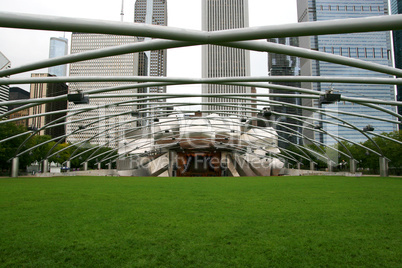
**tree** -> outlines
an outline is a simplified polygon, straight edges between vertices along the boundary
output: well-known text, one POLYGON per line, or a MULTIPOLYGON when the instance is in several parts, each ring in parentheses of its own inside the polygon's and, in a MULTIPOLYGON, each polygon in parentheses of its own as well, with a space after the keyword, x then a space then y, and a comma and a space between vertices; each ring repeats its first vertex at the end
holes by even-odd
MULTIPOLYGON (((374 137, 373 139, 378 145, 381 149, 384 154, 384 156, 390 159, 389 165, 390 171, 395 170, 400 173, 402 169, 402 158, 401 160, 402 152, 402 145, 390 140, 380 137, 374 137)), ((393 139, 402 142, 402 131, 396 131, 388 133, 382 133, 382 135, 393 139)), ((368 164, 372 165, 379 168, 379 163, 378 156, 374 156, 373 154, 367 158, 368 164)), ((375 148, 373 144, 369 144, 367 140, 364 144, 371 148, 375 148)))
MULTIPOLYGON (((73 154, 73 158, 71 161, 71 167, 74 168, 82 168, 82 163, 86 160, 91 156, 93 159, 88 162, 88 167, 90 168, 94 168, 97 162, 100 161, 108 155, 113 156, 113 157, 117 156, 117 152, 108 147, 99 147, 95 145, 89 143, 82 146, 83 147, 72 146, 69 151, 71 156, 73 154), (74 157, 75 156, 76 156, 79 155, 78 157, 74 157)), ((102 168, 106 168, 106 164, 109 162, 102 162, 101 165, 102 168)))
POLYGON ((52 154, 56 154, 49 158, 50 163, 51 162, 53 162, 57 163, 62 164, 69 159, 71 153, 69 149, 65 150, 62 149, 64 149, 70 145, 69 143, 60 143, 62 144, 57 144, 56 146, 51 153, 52 154))
MULTIPOLYGON (((31 150, 28 154, 29 156, 30 154, 30 162, 29 164, 33 162, 38 161, 38 162, 44 160, 47 154, 47 153, 54 144, 54 142, 49 142, 45 144, 31 150)), ((28 143, 28 148, 31 148, 42 143, 49 141, 51 137, 47 135, 37 135, 33 137, 32 137, 28 143)))
MULTIPOLYGON (((386 157, 392 161, 389 164, 390 170, 396 172, 400 174, 402 169, 402 160, 401 155, 402 149, 402 145, 390 140, 380 137, 372 137, 373 141, 379 146, 385 157, 386 157)), ((369 169, 371 173, 379 173, 379 156, 376 154, 360 146, 345 142, 341 143, 346 146, 353 155, 354 159, 358 160, 358 166, 365 169, 369 169)), ((382 133, 382 135, 402 142, 402 131, 397 131, 393 132, 387 133, 382 133)), ((359 144, 375 151, 379 152, 378 148, 375 145, 372 141, 368 140, 359 144)), ((342 146, 338 145, 339 150, 346 151, 342 146)))
POLYGON ((317 155, 322 153, 323 152, 319 149, 323 149, 321 145, 318 149, 315 145, 311 144, 304 146, 308 149, 303 149, 298 148, 297 146, 293 145, 288 146, 287 150, 291 151, 293 153, 289 153, 294 157, 300 161, 305 169, 309 169, 310 165, 310 160, 305 159, 293 154, 294 153, 301 155, 311 159, 312 160, 317 163, 316 167, 317 169, 321 169, 326 168, 327 164, 326 161, 322 161, 322 159, 317 155), (302 149, 304 151, 304 153, 302 153, 302 149), (317 152, 318 154, 317 154, 313 152, 317 152))
MULTIPOLYGON (((379 151, 375 144, 369 140, 360 143, 361 146, 344 141, 334 145, 332 147, 348 155, 350 151, 353 158, 358 161, 358 167, 368 169, 370 173, 379 173, 379 156, 376 154, 362 147, 363 146, 373 150, 379 152, 379 151)), ((390 161, 389 163, 390 173, 398 175, 402 174, 402 145, 390 140, 380 137, 372 137, 373 141, 378 145, 384 154, 390 161)), ((347 156, 341 155, 330 147, 325 148, 321 146, 318 148, 312 144, 304 147, 321 154, 323 149, 331 159, 341 161, 341 159, 347 161, 349 160, 347 156)), ((317 167, 321 169, 327 166, 326 160, 322 159, 315 154, 308 151, 304 150, 311 159, 318 163, 317 167)), ((382 133, 382 135, 393 139, 402 142, 402 131, 394 131, 396 132, 382 133)), ((286 149, 292 152, 302 155, 300 149, 293 145, 291 145, 286 149)), ((301 159, 298 156, 294 155, 295 158, 300 160, 305 168, 309 166, 309 161, 305 159, 301 159)))
MULTIPOLYGON (((36 145, 47 141, 51 139, 51 137, 46 135, 42 136, 37 135, 30 138, 20 149, 20 147, 26 140, 31 134, 27 133, 27 134, 16 137, 0 144, 0 166, 1 170, 5 170, 9 171, 11 168, 11 163, 9 160, 15 156, 17 152, 22 152, 36 145)), ((54 143, 51 142, 34 149, 33 149, 28 153, 22 154, 19 158, 19 168, 23 169, 30 164, 35 161, 39 161, 43 160, 46 154, 51 147, 54 143)), ((28 131, 26 127, 17 125, 14 123, 10 122, 6 123, 0 124, 0 141, 28 131)))
MULTIPOLYGON (((11 166, 11 162, 9 160, 14 157, 16 152, 19 147, 30 134, 26 134, 21 136, 11 139, 5 142, 0 143, 0 166, 1 170, 10 170, 11 166)), ((10 122, 11 123, 6 123, 0 124, 0 140, 2 140, 27 132, 27 128, 23 126, 20 126, 10 122)), ((29 160, 29 156, 24 155, 19 158, 20 166, 25 165, 29 160)), ((22 148, 26 150, 27 145, 22 148)))

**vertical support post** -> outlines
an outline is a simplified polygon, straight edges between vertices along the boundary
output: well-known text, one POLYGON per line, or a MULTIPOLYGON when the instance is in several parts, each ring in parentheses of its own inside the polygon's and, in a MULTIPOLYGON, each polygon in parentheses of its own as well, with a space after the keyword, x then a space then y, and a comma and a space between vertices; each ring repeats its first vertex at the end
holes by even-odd
POLYGON ((101 170, 101 163, 99 162, 98 161, 97 166, 98 170, 101 170))
POLYGON ((332 172, 333 170, 333 168, 331 160, 328 160, 327 164, 328 168, 328 172, 332 172))
POLYGON ((350 172, 352 173, 356 173, 357 167, 357 161, 355 159, 351 158, 350 161, 350 172))
POLYGON ((18 157, 14 157, 12 160, 11 175, 11 177, 16 178, 14 177, 18 177, 19 165, 19 159, 18 157))
POLYGON ((297 162, 297 169, 300 170, 301 168, 301 163, 299 162, 297 162))
POLYGON ((85 171, 89 170, 88 169, 88 162, 84 162, 83 165, 84 172, 85 171))
POLYGON ((42 173, 48 173, 49 169, 48 168, 48 159, 44 159, 42 165, 42 173))
POLYGON ((168 171, 170 176, 172 177, 176 177, 177 175, 177 168, 178 170, 177 163, 177 152, 170 150, 168 156, 169 156, 169 160, 168 171))
POLYGON ((314 171, 315 170, 315 166, 314 162, 310 162, 310 171, 314 171))
POLYGON ((380 170, 380 176, 383 177, 388 177, 389 175, 388 162, 389 162, 387 158, 385 157, 381 157, 379 158, 380 170))
POLYGON ((112 168, 112 162, 110 161, 108 165, 108 169, 111 170, 112 168))
POLYGON ((71 166, 71 161, 70 160, 66 162, 66 167, 68 168, 67 171, 68 172, 70 172, 71 166))
POLYGON ((221 176, 223 177, 227 177, 229 172, 227 171, 229 170, 228 163, 228 153, 226 152, 222 152, 221 155, 220 163, 221 171, 221 176))

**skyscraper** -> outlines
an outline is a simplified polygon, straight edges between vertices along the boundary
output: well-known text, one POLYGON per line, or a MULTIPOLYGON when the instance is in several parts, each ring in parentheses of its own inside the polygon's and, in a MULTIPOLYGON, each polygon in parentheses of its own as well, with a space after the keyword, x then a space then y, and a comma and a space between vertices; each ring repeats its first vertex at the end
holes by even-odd
MULTIPOLYGON (((292 130, 296 132, 300 131, 299 126, 301 122, 291 117, 295 115, 301 115, 301 110, 293 107, 281 105, 273 105, 270 110, 282 114, 275 117, 275 121, 280 122, 284 126, 278 125, 276 127, 278 135, 291 142, 300 144, 300 141, 292 130)), ((276 76, 300 76, 300 58, 283 54, 269 53, 268 56, 268 65, 269 75, 276 76)), ((291 46, 295 46, 298 47, 298 37, 292 37, 290 38, 273 38, 268 40, 269 42, 291 46)), ((295 98, 276 97, 272 97, 271 100, 293 104, 301 105, 301 99, 295 94, 295 98)), ((276 82, 272 84, 275 84, 296 87, 301 87, 301 82, 276 82)), ((282 90, 270 89, 270 93, 284 93, 282 90)), ((282 141, 278 141, 280 147, 287 147, 287 144, 282 141)))
MULTIPOLYGON (((241 77, 250 75, 250 55, 248 51, 234 48, 224 47, 213 45, 205 45, 202 49, 202 78, 227 77, 241 77)), ((249 27, 248 0, 202 0, 202 31, 215 31, 249 27)), ((251 89, 247 87, 226 85, 202 85, 202 94, 221 93, 246 93, 251 94, 251 89)), ((242 104, 247 102, 245 101, 237 100, 235 107, 228 107, 203 104, 203 111, 209 110, 227 112, 244 108, 242 104)), ((219 98, 202 97, 202 103, 212 102, 217 103, 234 102, 234 100, 219 98)))
MULTIPOLYGON (((111 105, 116 102, 128 101, 135 98, 129 97, 111 97, 105 98, 91 99, 90 104, 79 104, 69 103, 69 110, 87 107, 92 107, 110 105, 107 107, 91 110, 68 117, 67 133, 78 132, 68 137, 68 141, 73 143, 83 141, 93 137, 90 143, 99 144, 106 144, 110 147, 116 148, 120 136, 127 130, 136 126, 133 124, 123 124, 124 121, 134 120, 129 113, 136 106, 121 106, 111 105), (89 118, 99 118, 99 121, 94 121, 89 118), (82 131, 76 130, 88 128, 88 130, 82 131), (118 116, 112 116, 123 113, 127 114, 118 116)), ((132 53, 74 63, 70 64, 70 76, 134 76, 138 74, 138 53, 132 53)), ((99 34, 73 33, 71 39, 71 54, 121 45, 130 44, 137 41, 136 37, 99 34)), ((69 93, 85 92, 91 90, 126 85, 132 83, 126 82, 101 82, 87 83, 77 82, 69 84, 69 93)), ((131 89, 127 90, 110 92, 101 94, 122 94, 137 93, 137 89, 131 89)), ((70 114, 74 114, 73 110, 70 114)))
MULTIPOLYGON (((67 94, 68 90, 68 86, 64 83, 37 83, 31 84, 30 91, 30 98, 35 99, 58 96, 67 94)), ((29 108, 29 115, 43 114, 56 111, 67 110, 67 102, 65 99, 64 101, 60 101, 45 103, 29 108)), ((28 126, 38 128, 38 129, 52 122, 56 124, 55 120, 60 119, 57 123, 61 123, 65 122, 65 118, 62 118, 66 115, 66 111, 62 113, 54 114, 47 114, 43 116, 31 118, 28 119, 28 126)), ((40 135, 49 135, 53 138, 58 137, 65 135, 65 128, 63 124, 58 126, 44 129, 39 132, 40 135)), ((55 76, 47 73, 46 73, 32 73, 30 76, 34 78, 39 77, 50 77, 55 76)))
MULTIPOLYGON (((395 60, 395 64, 396 68, 402 69, 402 30, 398 30, 400 31, 394 31, 393 34, 394 50, 395 60)), ((391 10, 392 14, 402 14, 402 0, 391 0, 391 10)), ((397 88, 397 99, 398 101, 402 101, 402 85, 398 85, 397 88)), ((402 106, 398 106, 398 114, 402 115, 402 106)), ((400 129, 402 129, 400 124, 400 129)))
MULTIPOLYGON (((390 32, 373 32, 371 33, 363 33, 341 34, 306 37, 300 37, 300 47, 376 63, 392 67, 390 32)), ((336 19, 357 18, 386 15, 388 14, 388 4, 386 0, 314 0, 297 0, 299 22, 332 20, 336 19)), ((302 83, 302 87, 309 88, 321 92, 332 91, 351 97, 361 97, 385 100, 395 100, 394 89, 392 85, 344 84, 318 83, 302 83)), ((365 77, 390 77, 387 75, 325 62, 301 59, 301 75, 314 76, 342 76, 365 77)), ((349 112, 374 116, 379 116, 385 119, 395 119, 391 115, 379 112, 366 106, 342 102, 321 105, 316 101, 303 105, 312 105, 330 110, 349 112)), ((333 113, 335 117, 346 120, 361 130, 369 124, 379 133, 392 131, 396 129, 395 125, 391 123, 372 120, 359 117, 333 113)), ((363 135, 359 135, 352 129, 324 123, 323 130, 346 138, 356 142, 360 142, 366 139, 363 135)), ((316 135, 315 139, 330 144, 336 142, 327 135, 316 135)), ((333 121, 335 120, 327 116, 319 116, 323 119, 333 121)))
MULTIPOLYGON (((134 19, 134 23, 142 23, 163 26, 167 26, 167 0, 138 0, 135 2, 134 19)), ((166 64, 167 65, 167 50, 157 50, 155 51, 150 51, 144 52, 139 55, 139 75, 160 76, 167 76, 166 64), (143 69, 147 67, 147 70, 143 69)), ((166 86, 160 87, 153 87, 149 88, 149 93, 166 93, 166 86)), ((139 42, 148 40, 150 38, 138 37, 139 42)))
MULTIPOLYGON (((20 100, 29 99, 30 97, 30 93, 21 88, 17 87, 10 87, 9 90, 9 99, 10 101, 15 100, 20 100)), ((27 116, 29 115, 29 109, 24 109, 9 115, 9 119, 12 119, 27 116)), ((28 126, 28 119, 22 119, 24 120, 15 121, 15 124, 24 126, 28 126)), ((19 104, 15 105, 12 105, 8 106, 8 111, 10 111, 16 108, 23 106, 23 104, 19 104)))
MULTIPOLYGON (((0 85, 0 103, 9 100, 9 86, 7 85, 0 85)), ((0 51, 0 70, 8 69, 11 68, 11 63, 0 51)), ((7 106, 0 106, 0 115, 1 115, 7 112, 8 110, 7 106)))
MULTIPOLYGON (((68 39, 60 37, 59 38, 53 37, 50 40, 49 58, 54 58, 64 56, 68 54, 68 39)), ((67 74, 67 65, 60 65, 58 66, 54 66, 49 68, 49 74, 55 75, 59 77, 66 76, 67 74)))

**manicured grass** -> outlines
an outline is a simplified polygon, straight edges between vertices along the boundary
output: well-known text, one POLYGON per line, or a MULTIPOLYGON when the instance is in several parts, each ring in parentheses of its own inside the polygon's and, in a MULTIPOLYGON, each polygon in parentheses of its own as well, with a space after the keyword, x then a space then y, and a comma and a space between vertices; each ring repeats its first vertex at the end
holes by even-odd
POLYGON ((376 267, 402 267, 402 180, 393 178, 298 177, 244 178, 125 178, 103 177, 62 177, 58 178, 0 178, 0 267, 242 267, 316 267, 320 266, 337 267, 343 266, 376 267))

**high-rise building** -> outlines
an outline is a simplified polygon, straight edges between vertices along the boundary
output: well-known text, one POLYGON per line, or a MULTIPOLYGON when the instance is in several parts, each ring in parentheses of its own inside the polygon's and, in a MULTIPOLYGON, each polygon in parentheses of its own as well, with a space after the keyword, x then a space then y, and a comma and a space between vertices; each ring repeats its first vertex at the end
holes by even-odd
MULTIPOLYGON (((79 104, 69 103, 69 109, 77 109, 87 107, 100 107, 100 108, 77 114, 70 112, 68 118, 67 133, 78 132, 68 137, 68 141, 73 143, 83 141, 92 138, 91 143, 100 145, 104 144, 110 147, 116 148, 120 136, 127 130, 137 125, 133 124, 123 124, 124 121, 134 120, 128 112, 132 111, 134 106, 122 106, 110 105, 117 102, 130 101, 134 97, 111 97, 109 98, 103 98, 91 99, 89 104, 79 104), (88 128, 84 131, 76 131, 81 128, 88 128), (126 115, 114 116, 122 113, 126 115), (92 119, 98 117, 100 121, 92 119)), ((70 64, 69 76, 133 76, 138 75, 138 53, 131 53, 109 57, 101 58, 80 62, 70 64)), ((73 33, 71 39, 71 54, 110 47, 118 46, 138 42, 136 37, 99 34, 73 33)), ((127 85, 133 83, 125 82, 100 82, 88 83, 76 82, 69 84, 69 93, 85 92, 96 89, 127 85)), ((110 92, 101 94, 122 94, 137 93, 137 89, 130 89, 110 92)))
MULTIPOLYGON (((167 26, 167 0, 136 0, 135 4, 134 17, 134 23, 142 23, 163 26, 167 26)), ((148 51, 140 53, 139 57, 138 72, 139 75, 159 76, 167 76, 167 69, 166 71, 167 64, 167 50, 157 50, 155 51, 148 51)), ((152 87, 148 89, 150 93, 166 93, 166 89, 165 85, 160 87, 152 87)), ((139 42, 148 40, 150 38, 138 37, 139 42)), ((141 92, 145 93, 147 89, 143 89, 141 92)))
MULTIPOLYGON (((53 37, 50 40, 49 58, 54 58, 64 56, 68 54, 68 39, 60 37, 59 38, 53 37)), ((55 75, 59 77, 66 76, 67 74, 67 65, 60 65, 58 66, 54 66, 49 68, 49 74, 55 75)))
MULTIPOLYGON (((55 114, 46 114, 51 112, 66 110, 67 108, 67 101, 66 100, 62 101, 56 101, 42 104, 29 108, 29 115, 45 114, 46 115, 41 116, 28 119, 28 126, 38 129, 52 122, 55 124, 65 122, 65 118, 61 118, 67 114, 66 112, 55 114), (55 121, 59 119, 61 121, 55 121)), ((50 97, 54 97, 67 94, 68 90, 68 86, 64 83, 43 83, 41 84, 37 83, 35 84, 31 84, 30 91, 30 99, 36 99, 50 97)), ((65 126, 61 124, 61 125, 54 127, 50 127, 40 131, 38 135, 49 135, 53 138, 58 137, 65 135, 65 126)), ((32 73, 31 77, 35 78, 42 77, 53 77, 55 76, 47 73, 32 73)))
MULTIPOLYGON (((372 32, 366 33, 340 34, 305 37, 299 37, 300 47, 376 63, 392 67, 390 32, 372 32)), ((388 4, 386 0, 312 0, 297 0, 299 22, 318 21, 388 15, 388 4)), ((390 85, 346 84, 316 83, 302 83, 302 87, 308 88, 322 92, 331 91, 351 97, 360 97, 384 100, 395 100, 394 87, 390 85)), ((342 76, 365 77, 389 77, 388 75, 320 61, 301 59, 301 76, 342 76)), ((395 119, 392 116, 369 107, 346 102, 339 102, 331 104, 323 104, 316 101, 309 103, 303 102, 304 105, 312 105, 329 110, 348 112, 373 116, 380 116, 385 119, 395 119)), ((335 117, 346 120, 361 130, 368 125, 372 125, 377 133, 394 131, 397 127, 392 123, 341 114, 331 113, 335 117)), ((355 130, 337 125, 322 123, 323 130, 356 142, 366 141, 365 135, 356 134, 355 130)), ((316 135, 315 139, 329 144, 336 143, 329 135, 316 135)), ((319 118, 331 121, 336 120, 330 117, 315 115, 319 118)))
MULTIPOLYGON (((20 100, 29 99, 30 97, 30 93, 21 88, 17 87, 10 87, 9 90, 9 99, 10 101, 15 100, 20 100)), ((27 116, 29 115, 29 109, 25 109, 16 112, 9 115, 9 119, 12 119, 27 116)), ((15 121, 15 124, 24 126, 28 126, 28 119, 21 119, 23 120, 15 121)), ((8 111, 10 111, 16 108, 23 106, 23 104, 18 104, 20 105, 12 105, 8 106, 8 111)))
MULTIPOLYGON (((395 63, 395 67, 401 69, 402 69, 402 30, 398 30, 400 31, 394 31, 393 34, 394 49, 395 63)), ((391 0, 391 13, 394 14, 402 14, 402 0, 391 0)), ((397 99, 398 101, 402 101, 402 85, 398 85, 397 88, 397 99)), ((398 114, 402 116, 402 106, 398 106, 398 114)), ((400 124, 399 128, 402 129, 400 124)))
MULTIPOLYGON (((250 55, 248 51, 239 49, 212 45, 206 45, 202 47, 202 78, 229 77, 241 77, 250 75, 250 55)), ((202 0, 202 31, 216 31, 249 27, 248 0, 202 0)), ((202 105, 202 111, 218 111, 230 113, 234 110, 245 109, 244 103, 250 103, 249 101, 239 100, 236 101, 228 99, 220 98, 202 97, 202 103, 214 103, 237 102, 235 106, 230 107, 210 105, 202 105)), ((247 87, 227 85, 202 85, 202 94, 225 93, 246 93, 251 94, 251 89, 247 87)))
MULTIPOLYGON (((287 147, 289 143, 286 143, 282 140, 287 140, 293 143, 300 144, 301 140, 294 134, 301 131, 300 126, 300 121, 291 116, 301 115, 301 109, 289 106, 281 105, 272 105, 271 110, 280 114, 275 117, 275 121, 280 122, 276 127, 278 134, 284 139, 278 141, 279 147, 287 147)), ((269 53, 268 56, 268 65, 269 75, 274 76, 300 76, 300 58, 283 54, 269 53)), ((298 37, 291 37, 289 38, 273 38, 268 40, 269 42, 298 47, 298 37)), ((301 105, 301 99, 297 97, 296 92, 294 98, 276 97, 271 97, 270 100, 292 104, 301 105)), ((272 84, 296 87, 301 87, 301 82, 276 82, 272 84)), ((274 89, 270 89, 270 93, 288 93, 281 90, 274 89)))
MULTIPOLYGON (((8 101, 9 99, 9 86, 7 85, 0 85, 0 103, 3 102, 8 101)), ((2 70, 11 68, 11 63, 8 59, 4 54, 0 52, 0 70, 2 70)), ((0 106, 0 115, 1 115, 7 112, 8 109, 7 106, 0 106)))

